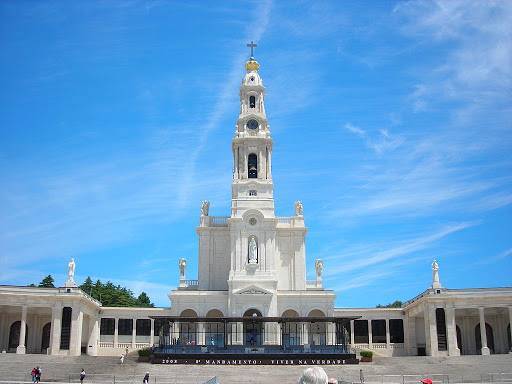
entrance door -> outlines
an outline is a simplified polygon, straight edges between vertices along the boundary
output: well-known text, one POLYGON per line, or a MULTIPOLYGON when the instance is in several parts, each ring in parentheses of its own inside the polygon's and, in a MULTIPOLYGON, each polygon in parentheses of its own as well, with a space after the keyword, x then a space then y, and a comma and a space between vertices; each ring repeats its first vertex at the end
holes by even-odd
POLYGON ((244 321, 244 345, 255 347, 263 345, 263 323, 256 318, 262 318, 262 313, 255 309, 250 309, 244 313, 244 317, 251 318, 244 321))

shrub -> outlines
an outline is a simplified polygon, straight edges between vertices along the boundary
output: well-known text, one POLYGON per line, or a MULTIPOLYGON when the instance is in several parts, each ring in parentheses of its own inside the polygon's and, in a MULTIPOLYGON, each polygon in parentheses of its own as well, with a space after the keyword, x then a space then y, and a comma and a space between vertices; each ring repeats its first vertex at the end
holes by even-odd
POLYGON ((363 357, 372 358, 373 354, 373 352, 371 351, 360 351, 360 356, 363 357))
POLYGON ((149 357, 151 354, 151 349, 149 348, 145 348, 138 350, 138 356, 141 357, 149 357))

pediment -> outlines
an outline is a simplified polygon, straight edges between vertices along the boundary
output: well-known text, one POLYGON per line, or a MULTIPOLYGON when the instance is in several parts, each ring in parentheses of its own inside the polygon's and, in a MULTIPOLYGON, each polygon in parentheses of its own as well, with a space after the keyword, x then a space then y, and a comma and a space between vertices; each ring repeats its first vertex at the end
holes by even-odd
POLYGON ((272 294, 272 292, 266 289, 259 287, 255 285, 250 285, 252 286, 245 287, 233 292, 234 294, 247 295, 265 295, 272 294))

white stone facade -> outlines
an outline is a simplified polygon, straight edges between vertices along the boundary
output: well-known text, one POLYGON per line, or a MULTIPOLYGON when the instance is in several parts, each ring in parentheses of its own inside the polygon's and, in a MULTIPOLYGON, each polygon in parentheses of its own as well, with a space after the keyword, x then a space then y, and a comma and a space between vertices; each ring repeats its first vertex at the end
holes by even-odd
MULTIPOLYGON (((293 217, 276 217, 274 209, 272 166, 273 145, 264 105, 265 88, 259 73, 259 65, 252 57, 246 64, 246 71, 240 89, 240 110, 232 143, 233 161, 232 202, 230 216, 218 217, 209 215, 209 201, 202 202, 198 229, 199 247, 197 280, 186 280, 186 259, 179 260, 180 275, 178 288, 169 293, 170 308, 119 308, 105 307, 77 288, 74 282, 74 261, 70 262, 67 282, 63 288, 47 288, 0 286, 0 351, 21 353, 48 353, 54 355, 116 355, 154 345, 160 325, 151 317, 158 316, 208 317, 240 317, 249 314, 269 317, 358 317, 350 322, 349 343, 352 350, 372 350, 378 354, 388 356, 418 355, 447 356, 470 354, 508 353, 511 349, 512 288, 465 289, 457 290, 442 288, 439 277, 439 265, 434 261, 432 287, 400 308, 334 308, 335 293, 323 287, 322 276, 324 265, 320 259, 315 262, 315 281, 306 281, 306 258, 304 209, 301 202, 296 202, 293 217)), ((333 344, 337 336, 332 324, 300 324, 297 338, 301 344, 333 344)), ((263 343, 271 345, 282 343, 280 324, 266 323, 263 343)), ((197 333, 193 342, 203 345, 205 325, 200 323, 187 333, 197 333)), ((242 334, 233 343, 244 343, 242 334)))

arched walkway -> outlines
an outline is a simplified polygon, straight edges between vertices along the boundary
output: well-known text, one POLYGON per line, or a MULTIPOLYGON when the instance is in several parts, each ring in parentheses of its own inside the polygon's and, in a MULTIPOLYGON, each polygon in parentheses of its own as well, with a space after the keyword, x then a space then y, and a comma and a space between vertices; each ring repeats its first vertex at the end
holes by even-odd
MULTIPOLYGON (((249 319, 244 321, 243 327, 244 331, 244 344, 250 346, 259 346, 263 344, 263 322, 253 321, 249 319)), ((262 317, 261 312, 256 309, 249 309, 244 313, 243 317, 253 318, 262 317)))
MULTIPOLYGON (((9 337, 8 349, 11 351, 15 351, 16 349, 19 345, 20 337, 21 321, 16 321, 11 324, 10 328, 9 337)), ((25 330, 26 328, 25 336, 25 340, 24 345, 27 346, 28 334, 28 327, 25 323, 25 330)))
MULTIPOLYGON (((301 336, 304 332, 303 328, 303 324, 300 322, 289 321, 282 324, 281 330, 282 344, 285 347, 301 345, 301 336)), ((282 318, 296 318, 300 316, 296 311, 292 309, 288 309, 282 313, 282 318)))
MULTIPOLYGON (((314 345, 326 345, 326 322, 310 322, 309 331, 309 344, 314 345)), ((325 314, 320 310, 316 309, 311 311, 308 315, 308 317, 316 318, 321 317, 325 317, 325 314)))
MULTIPOLYGON (((178 325, 178 336, 176 342, 179 345, 197 345, 197 323, 193 322, 182 322, 180 321, 178 325)), ((187 309, 181 312, 180 317, 198 318, 197 313, 191 309, 187 309)))
MULTIPOLYGON (((495 350, 494 338, 493 331, 492 327, 487 323, 485 324, 486 330, 487 346, 489 349, 491 354, 494 354, 495 350)), ((475 334, 476 346, 477 354, 481 354, 482 345, 481 338, 480 328, 480 324, 476 324, 478 325, 475 328, 475 334)))
MULTIPOLYGON (((205 325, 205 344, 215 346, 224 347, 225 343, 225 337, 224 322, 207 322, 205 325)), ((207 318, 221 318, 224 316, 222 312, 216 309, 211 309, 206 315, 207 318)))
POLYGON ((51 325, 50 321, 43 326, 42 331, 41 348, 41 352, 44 353, 46 352, 50 345, 50 339, 51 325))

